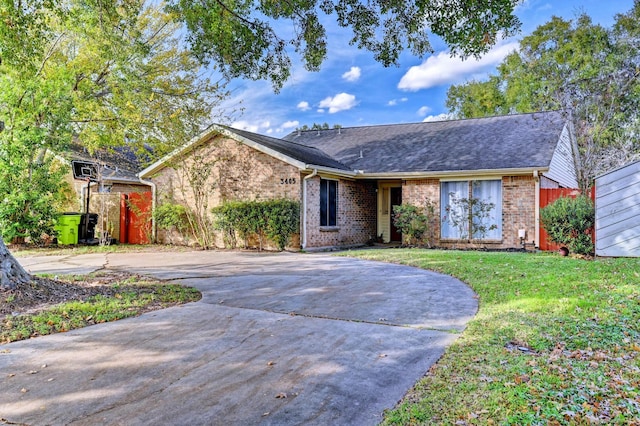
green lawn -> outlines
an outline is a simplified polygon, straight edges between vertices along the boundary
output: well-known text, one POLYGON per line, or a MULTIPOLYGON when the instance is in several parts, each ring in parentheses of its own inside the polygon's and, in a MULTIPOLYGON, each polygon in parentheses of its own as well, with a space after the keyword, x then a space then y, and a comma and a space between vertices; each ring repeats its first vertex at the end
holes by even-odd
POLYGON ((479 311, 467 328, 437 363, 394 410, 386 413, 385 424, 450 424, 454 425, 517 424, 640 424, 640 259, 598 259, 594 261, 548 254, 406 249, 394 250, 349 251, 343 255, 415 266, 451 275, 467 283, 479 296, 479 311))

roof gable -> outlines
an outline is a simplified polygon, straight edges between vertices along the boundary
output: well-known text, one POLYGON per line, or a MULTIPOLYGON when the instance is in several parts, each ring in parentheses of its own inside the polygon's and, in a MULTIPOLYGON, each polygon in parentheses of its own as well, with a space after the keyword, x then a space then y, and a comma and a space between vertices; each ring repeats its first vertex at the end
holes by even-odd
POLYGON ((139 177, 147 177, 166 167, 172 160, 188 153, 197 147, 206 142, 216 135, 221 135, 235 140, 301 169, 305 169, 309 167, 319 167, 331 169, 348 174, 354 174, 349 168, 317 148, 258 134, 221 125, 213 125, 206 130, 182 146, 154 163, 139 173, 139 177))

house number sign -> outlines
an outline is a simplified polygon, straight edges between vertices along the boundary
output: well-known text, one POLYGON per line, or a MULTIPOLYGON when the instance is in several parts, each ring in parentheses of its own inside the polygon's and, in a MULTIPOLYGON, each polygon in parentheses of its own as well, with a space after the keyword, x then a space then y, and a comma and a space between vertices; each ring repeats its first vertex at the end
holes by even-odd
POLYGON ((280 184, 284 185, 287 184, 296 184, 296 178, 281 178, 280 180, 280 184))

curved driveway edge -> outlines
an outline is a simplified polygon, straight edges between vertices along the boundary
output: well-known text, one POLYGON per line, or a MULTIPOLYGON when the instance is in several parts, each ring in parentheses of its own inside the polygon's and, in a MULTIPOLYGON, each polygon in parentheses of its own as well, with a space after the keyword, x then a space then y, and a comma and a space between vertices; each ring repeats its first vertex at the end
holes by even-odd
POLYGON ((383 410, 392 408, 439 357, 477 311, 477 301, 468 286, 453 278, 411 267, 316 254, 270 254, 198 251, 194 252, 121 253, 52 258, 19 258, 28 271, 61 273, 74 268, 83 272, 105 268, 130 271, 195 286, 204 294, 200 302, 153 312, 134 318, 0 346, 0 420, 22 424, 134 425, 139 424, 172 424, 375 425, 381 420, 383 410))

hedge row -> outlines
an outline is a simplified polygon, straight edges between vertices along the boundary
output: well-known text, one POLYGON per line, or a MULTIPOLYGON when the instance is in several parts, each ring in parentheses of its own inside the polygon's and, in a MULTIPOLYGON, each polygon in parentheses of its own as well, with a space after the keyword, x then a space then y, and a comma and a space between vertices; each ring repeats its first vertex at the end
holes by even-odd
POLYGON ((300 206, 298 202, 286 199, 277 199, 265 201, 229 201, 212 209, 215 219, 215 228, 222 231, 225 236, 226 243, 232 247, 237 247, 237 236, 244 242, 245 247, 252 238, 258 238, 261 250, 264 245, 265 239, 272 241, 281 251, 285 248, 293 235, 299 232, 300 226, 300 206))

